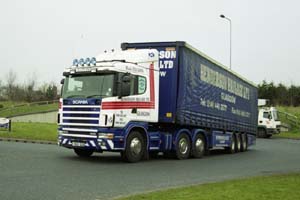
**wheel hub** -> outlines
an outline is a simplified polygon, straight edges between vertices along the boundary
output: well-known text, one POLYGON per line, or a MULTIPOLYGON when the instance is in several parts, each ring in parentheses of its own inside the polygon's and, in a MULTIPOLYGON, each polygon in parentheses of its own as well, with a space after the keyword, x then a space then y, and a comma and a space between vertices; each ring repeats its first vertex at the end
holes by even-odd
POLYGON ((130 144, 130 148, 132 152, 136 155, 137 155, 141 152, 142 148, 142 146, 141 141, 137 138, 133 138, 130 144))
POLYGON ((179 142, 179 150, 182 154, 186 154, 188 150, 188 146, 187 141, 185 138, 181 138, 179 142))
POLYGON ((203 141, 199 138, 198 138, 195 143, 196 150, 199 152, 202 152, 204 149, 204 145, 203 141))

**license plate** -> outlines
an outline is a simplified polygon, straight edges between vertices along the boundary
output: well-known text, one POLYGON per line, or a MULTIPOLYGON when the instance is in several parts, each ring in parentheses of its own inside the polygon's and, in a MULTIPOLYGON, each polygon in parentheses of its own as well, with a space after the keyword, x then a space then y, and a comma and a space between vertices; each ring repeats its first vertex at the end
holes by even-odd
POLYGON ((72 142, 72 146, 77 147, 84 147, 86 143, 80 142, 72 142))

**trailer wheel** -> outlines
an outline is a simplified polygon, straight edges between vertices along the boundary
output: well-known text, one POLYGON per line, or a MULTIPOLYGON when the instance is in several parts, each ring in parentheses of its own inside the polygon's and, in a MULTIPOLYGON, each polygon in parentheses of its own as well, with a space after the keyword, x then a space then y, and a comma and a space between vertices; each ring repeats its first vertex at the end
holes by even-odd
POLYGON ((176 144, 176 158, 182 160, 180 159, 185 159, 189 158, 191 149, 191 143, 190 139, 187 134, 183 133, 181 135, 180 133, 178 140, 176 144))
POLYGON ((144 154, 145 150, 145 141, 141 133, 137 131, 132 131, 127 138, 126 143, 126 147, 124 152, 122 153, 121 154, 122 158, 124 161, 132 163, 137 162, 141 160, 144 154))
POLYGON ((202 134, 197 134, 194 142, 193 143, 192 152, 192 156, 196 158, 202 158, 204 156, 205 150, 206 145, 204 137, 202 134))
POLYGON ((247 151, 247 144, 248 146, 247 141, 247 135, 245 134, 241 134, 241 150, 242 152, 247 151))
POLYGON ((237 134, 235 135, 236 137, 236 150, 235 148, 236 153, 240 152, 241 150, 241 144, 242 146, 241 138, 241 134, 237 134))
POLYGON ((236 139, 235 134, 232 134, 231 144, 230 147, 227 147, 226 150, 229 154, 233 154, 237 151, 235 151, 236 147, 236 139))
POLYGON ((74 151, 79 157, 90 157, 93 153, 95 151, 91 150, 83 149, 75 148, 74 151))

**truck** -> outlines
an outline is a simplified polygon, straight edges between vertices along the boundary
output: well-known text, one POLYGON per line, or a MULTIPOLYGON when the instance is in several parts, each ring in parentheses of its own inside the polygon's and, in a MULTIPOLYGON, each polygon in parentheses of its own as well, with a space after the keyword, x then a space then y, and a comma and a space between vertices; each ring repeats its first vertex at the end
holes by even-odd
POLYGON ((258 106, 259 106, 258 117, 258 126, 257 137, 262 138, 268 138, 272 137, 272 135, 281 133, 280 132, 281 122, 278 116, 278 112, 276 108, 272 106, 267 106, 267 104, 261 104, 259 103, 263 101, 259 101, 258 106))
POLYGON ((72 149, 79 157, 89 157, 95 152, 119 152, 123 160, 127 162, 135 162, 157 156, 160 152, 165 156, 179 159, 200 158, 213 149, 223 149, 229 153, 234 153, 247 151, 248 147, 255 144, 257 128, 257 86, 236 73, 183 41, 170 42, 122 43, 120 51, 104 52, 96 57, 75 59, 72 66, 66 68, 63 73, 62 86, 62 95, 59 101, 58 124, 58 145, 72 149))

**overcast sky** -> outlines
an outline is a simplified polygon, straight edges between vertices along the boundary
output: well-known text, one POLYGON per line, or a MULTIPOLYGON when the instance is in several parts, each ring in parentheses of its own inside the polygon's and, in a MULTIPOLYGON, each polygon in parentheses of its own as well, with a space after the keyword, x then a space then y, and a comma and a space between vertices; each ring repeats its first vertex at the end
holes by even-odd
POLYGON ((50 81, 60 82, 63 69, 71 64, 74 58, 91 57, 110 49, 120 49, 120 42, 171 41, 178 40, 185 41, 225 65, 229 66, 229 23, 218 15, 223 14, 231 18, 233 27, 232 69, 253 82, 259 83, 263 80, 272 80, 276 83, 295 84, 300 85, 300 1, 294 0, 183 0, 154 0, 150 1, 138 0, 99 0, 73 1, 53 0, 49 1, 31 0, 1 0, 0 17, 0 77, 5 83, 5 76, 10 68, 17 72, 19 81, 23 82, 34 73, 39 83, 50 81))

